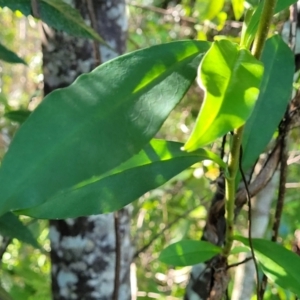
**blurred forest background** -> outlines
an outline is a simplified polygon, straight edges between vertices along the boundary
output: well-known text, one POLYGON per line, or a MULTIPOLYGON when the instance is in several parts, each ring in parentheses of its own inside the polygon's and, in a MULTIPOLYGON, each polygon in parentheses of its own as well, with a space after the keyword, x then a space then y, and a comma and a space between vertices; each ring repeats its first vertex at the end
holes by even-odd
MULTIPOLYGON (((182 299, 189 277, 190 268, 173 268, 158 261, 159 252, 168 245, 182 239, 200 239, 205 222, 207 209, 215 188, 214 182, 220 173, 218 167, 212 163, 205 162, 185 171, 162 187, 145 195, 133 203, 134 209, 132 220, 132 237, 136 251, 133 262, 136 269, 137 286, 136 299, 182 299)), ((182 39, 194 39, 211 40, 225 36, 238 43, 242 24, 242 14, 233 10, 231 1, 210 0, 128 0, 127 5, 129 24, 127 47, 127 52, 162 43, 182 39)), ((28 110, 33 110, 43 98, 43 84, 41 42, 40 37, 40 22, 32 17, 25 17, 19 12, 14 13, 4 7, 0 12, 0 43, 12 50, 25 60, 28 65, 11 64, 0 61, 0 158, 2 158, 11 140, 28 110), (9 116, 11 110, 20 110, 19 115, 9 116)), ((51 299, 50 268, 50 243, 48 239, 48 221, 31 219, 27 217, 21 217, 22 222, 29 228, 31 235, 22 236, 22 240, 12 239, 6 235, 4 228, 1 232, 0 257, 2 261, 0 272, 0 287, 8 292, 12 299, 45 300, 51 299)), ((291 250, 295 242, 295 235, 300 227, 300 203, 299 199, 300 183, 300 135, 299 128, 294 128, 290 136, 286 201, 280 229, 280 235, 285 246, 291 250)), ((185 141, 197 116, 202 98, 200 89, 195 85, 165 123, 157 136, 173 140, 185 141)), ((288 293, 271 284, 264 299, 290 299, 288 293)), ((271 30, 281 32, 284 23, 289 17, 289 11, 276 15, 276 24, 271 30)), ((246 209, 238 217, 237 228, 242 228, 247 222, 246 209)), ((257 212, 265 215, 269 222, 272 215, 273 208, 257 212)), ((244 2, 246 6, 259 1, 244 2)), ((266 231, 265 236, 270 236, 270 228, 266 231)), ((276 198, 276 188, 271 194, 276 198)), ((213 145, 214 150, 220 145, 213 145)))

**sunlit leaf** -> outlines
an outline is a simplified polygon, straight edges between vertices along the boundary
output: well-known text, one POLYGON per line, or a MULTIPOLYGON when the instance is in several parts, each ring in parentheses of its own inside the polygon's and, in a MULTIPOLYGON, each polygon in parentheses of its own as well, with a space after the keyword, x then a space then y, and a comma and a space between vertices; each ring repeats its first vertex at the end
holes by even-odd
MULTIPOLYGON (((276 243, 263 239, 253 239, 252 241, 255 255, 258 260, 261 267, 266 276, 278 285, 283 288, 291 291, 299 296, 300 296, 300 279, 299 275, 300 265, 300 257, 291 251, 276 243)), ((249 246, 249 243, 247 239, 242 237, 236 237, 236 239, 240 241, 249 246)))
POLYGON ((118 210, 141 196, 148 191, 161 185, 185 169, 194 164, 205 159, 209 159, 215 161, 225 168, 225 163, 218 157, 214 154, 203 149, 190 153, 181 151, 182 144, 175 142, 169 142, 161 140, 154 140, 138 154, 117 168, 98 178, 93 178, 89 181, 80 183, 80 184, 57 194, 42 205, 17 212, 37 218, 45 218, 50 219, 75 217, 94 214, 106 213, 118 210))
POLYGON ((244 10, 244 0, 231 0, 234 14, 236 20, 238 20, 242 17, 244 10))
POLYGON ((33 246, 34 247, 38 248, 40 247, 36 240, 33 236, 30 230, 21 222, 17 216, 12 213, 8 212, 0 217, 0 234, 11 238, 15 238, 21 241, 29 244, 33 246))
POLYGON ((96 40, 100 42, 104 42, 103 40, 91 27, 87 26, 78 11, 63 1, 61 0, 41 0, 37 1, 27 0, 16 0, 10 1, 4 0, 0 0, 0 7, 7 7, 14 11, 17 10, 21 11, 25 16, 32 15, 33 13, 32 4, 38 6, 36 7, 38 15, 35 15, 35 17, 39 18, 50 26, 58 30, 61 30, 66 32, 73 36, 89 38, 96 40))
POLYGON ((292 89, 293 77, 295 68, 294 61, 294 56, 291 50, 283 41, 280 36, 276 35, 267 40, 261 59, 265 67, 262 83, 258 100, 252 113, 246 124, 243 139, 243 167, 245 171, 252 166, 258 157, 263 151, 271 139, 281 120, 286 110, 291 95, 292 89))
POLYGON ((81 182, 101 175, 117 166, 139 152, 154 136, 172 110, 181 99, 195 79, 197 67, 201 59, 202 53, 208 49, 210 43, 198 41, 182 41, 156 46, 134 52, 110 61, 97 68, 91 73, 82 75, 69 87, 55 91, 47 96, 20 128, 3 160, 0 172, 0 212, 26 208, 40 204, 44 202, 58 192, 71 187, 81 182))
POLYGON ((224 0, 199 0, 201 1, 196 1, 195 5, 195 9, 199 14, 199 19, 203 21, 204 20, 211 20, 217 16, 221 11, 224 5, 224 0))
POLYGON ((16 54, 1 44, 0 45, 0 60, 2 60, 6 62, 13 63, 21 63, 26 65, 26 62, 16 54))
POLYGON ((184 240, 179 242, 172 244, 163 250, 159 256, 159 260, 167 264, 178 266, 188 266, 197 264, 208 260, 221 252, 221 248, 218 247, 208 242, 202 241, 184 240))
POLYGON ((204 57, 200 65, 198 77, 200 85, 205 92, 205 98, 192 133, 184 147, 188 151, 194 150, 214 141, 215 139, 244 124, 249 117, 252 111, 258 96, 263 70, 262 64, 258 61, 245 49, 239 50, 238 46, 227 40, 221 40, 215 42, 204 57))

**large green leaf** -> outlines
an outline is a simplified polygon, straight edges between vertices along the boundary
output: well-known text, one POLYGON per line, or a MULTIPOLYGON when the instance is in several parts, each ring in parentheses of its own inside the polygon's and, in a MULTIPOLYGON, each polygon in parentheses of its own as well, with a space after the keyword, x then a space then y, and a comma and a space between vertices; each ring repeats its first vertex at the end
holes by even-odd
POLYGON ((276 35, 267 40, 262 56, 262 61, 265 67, 262 83, 258 100, 252 113, 249 119, 246 123, 243 139, 243 167, 245 171, 252 166, 258 157, 263 151, 271 139, 273 134, 277 128, 279 123, 283 116, 291 96, 294 71, 295 69, 294 60, 294 56, 291 50, 283 41, 280 36, 276 35))
POLYGON ((34 16, 39 18, 50 26, 58 30, 61 30, 66 32, 73 36, 89 38, 96 40, 100 42, 104 42, 103 40, 93 29, 86 25, 84 21, 78 11, 63 1, 61 0, 34 0, 36 1, 28 0, 0 0, 0 7, 6 6, 14 11, 17 10, 21 11, 25 16, 32 15, 32 4, 36 3, 38 11, 38 16, 34 16))
POLYGON ((248 50, 243 49, 239 50, 238 46, 227 40, 221 40, 215 42, 204 57, 199 68, 199 74, 198 76, 201 86, 205 92, 205 98, 192 133, 184 147, 189 151, 194 150, 214 141, 215 139, 244 124, 250 115, 257 99, 263 71, 263 67, 261 63, 252 56, 248 50))
POLYGON ((179 242, 172 244, 163 250, 159 256, 159 260, 167 264, 178 266, 188 266, 197 264, 208 260, 221 252, 221 248, 214 245, 208 242, 202 241, 184 240, 179 242))
MULTIPOLYGON (((274 282, 283 288, 291 291, 299 296, 300 296, 300 279, 299 275, 300 265, 300 257, 294 253, 279 245, 273 242, 267 240, 261 239, 253 239, 252 241, 255 255, 258 260, 261 267, 266 276, 274 282)), ((249 243, 247 239, 242 237, 236 237, 236 239, 240 241, 249 246, 249 243)))
POLYGON ((8 212, 0 217, 0 234, 11 238, 15 238, 21 241, 29 244, 33 246, 34 247, 38 248, 40 247, 36 240, 33 236, 30 230, 21 222, 17 216, 12 213, 8 212))
POLYGON ((202 52, 208 49, 210 43, 198 41, 182 41, 152 47, 125 55, 101 65, 92 72, 81 76, 69 87, 55 91, 47 96, 37 109, 32 113, 17 133, 2 163, 0 171, 0 212, 26 208, 38 205, 44 202, 59 191, 73 186, 92 177, 101 175, 117 166, 139 152, 151 139, 159 129, 164 121, 172 110, 181 99, 194 80, 198 64, 202 56, 202 52))
MULTIPOLYGON (((246 29, 246 31, 242 38, 243 38, 242 42, 240 42, 248 48, 249 48, 255 36, 257 30, 263 7, 265 1, 261 1, 260 3, 253 14, 253 15, 246 29)), ((277 0, 274 12, 275 14, 287 8, 294 3, 298 1, 296 0, 277 0)))
POLYGON ((16 54, 1 44, 0 45, 0 60, 2 60, 11 63, 21 63, 26 65, 26 62, 16 54))
POLYGON ((139 153, 120 166, 104 175, 79 184, 69 189, 59 192, 42 205, 17 212, 37 218, 59 219, 111 212, 118 210, 141 196, 148 191, 157 187, 163 184, 177 174, 193 164, 205 159, 210 159, 225 167, 225 163, 221 159, 211 152, 201 149, 195 152, 189 153, 181 151, 182 144, 175 142, 169 142, 161 140, 154 140, 139 153))

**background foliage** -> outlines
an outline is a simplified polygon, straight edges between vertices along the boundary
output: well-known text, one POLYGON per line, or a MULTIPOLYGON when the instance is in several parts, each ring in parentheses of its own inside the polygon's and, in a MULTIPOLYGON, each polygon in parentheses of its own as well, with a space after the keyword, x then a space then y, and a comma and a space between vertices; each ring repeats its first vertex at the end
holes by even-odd
MULTIPOLYGON (((134 204, 134 217, 132 221, 132 235, 136 245, 136 263, 138 283, 138 299, 182 299, 190 268, 172 268, 158 260, 159 253, 165 246, 183 239, 200 239, 206 216, 206 212, 214 189, 213 183, 218 175, 217 165, 206 161, 190 169, 186 170, 161 187, 139 198, 134 204)), ((241 27, 241 18, 244 4, 255 4, 253 0, 248 3, 241 1, 207 1, 203 0, 163 1, 130 1, 128 5, 130 20, 128 46, 129 51, 180 39, 194 38, 211 40, 225 36, 238 43, 241 27)), ((10 64, 0 61, 1 80, 0 85, 0 153, 2 157, 18 126, 42 99, 42 82, 40 45, 37 20, 31 17, 25 17, 19 11, 13 12, 4 7, 0 12, 1 31, 0 36, 0 43, 17 54, 28 64, 10 64)), ((12 239, 8 233, 2 232, 2 250, 1 286, 14 299, 50 299, 49 256, 49 242, 47 238, 47 222, 42 220, 38 221, 22 216, 21 220, 32 233, 27 240, 12 239), (38 245, 32 243, 32 239, 38 241, 38 245), (7 242, 9 246, 5 249, 7 242)), ((300 225, 299 217, 300 205, 298 200, 299 186, 299 128, 294 128, 291 135, 292 139, 289 145, 289 165, 286 201, 280 232, 284 245, 291 249, 294 239, 294 234, 300 225)), ((185 98, 171 114, 156 137, 181 141, 186 140, 196 119, 201 102, 201 92, 195 84, 185 98)), ((271 285, 264 299, 289 299, 291 294, 271 285)), ((274 32, 280 30, 287 15, 285 11, 276 17, 277 23, 272 29, 274 32)), ((242 228, 246 221, 246 211, 239 216, 238 227, 242 228)), ((218 151, 220 142, 212 145, 212 150, 218 151)))

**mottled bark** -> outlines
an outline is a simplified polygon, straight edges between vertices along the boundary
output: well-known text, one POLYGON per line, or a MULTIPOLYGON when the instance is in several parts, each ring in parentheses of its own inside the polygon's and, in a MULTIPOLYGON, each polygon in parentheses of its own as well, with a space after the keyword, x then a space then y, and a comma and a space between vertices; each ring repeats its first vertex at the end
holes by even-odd
MULTIPOLYGON (((55 221, 50 222, 51 257, 52 263, 52 283, 53 299, 107 300, 111 299, 130 300, 130 267, 133 252, 130 236, 130 208, 125 208, 118 213, 118 218, 114 218, 114 214, 110 214, 55 221), (117 293, 113 286, 118 285, 117 293), (115 260, 119 255, 119 264, 115 260), (119 269, 116 280, 115 272, 119 269)), ((89 40, 74 38, 62 32, 57 32, 43 25, 43 56, 44 90, 46 94, 58 88, 69 86, 80 74, 91 71, 96 65, 115 57, 125 51, 127 24, 125 9, 125 2, 121 0, 94 1, 88 0, 77 0, 72 3, 81 13, 88 23, 93 25, 101 36, 115 51, 103 45, 99 45, 89 40)))

